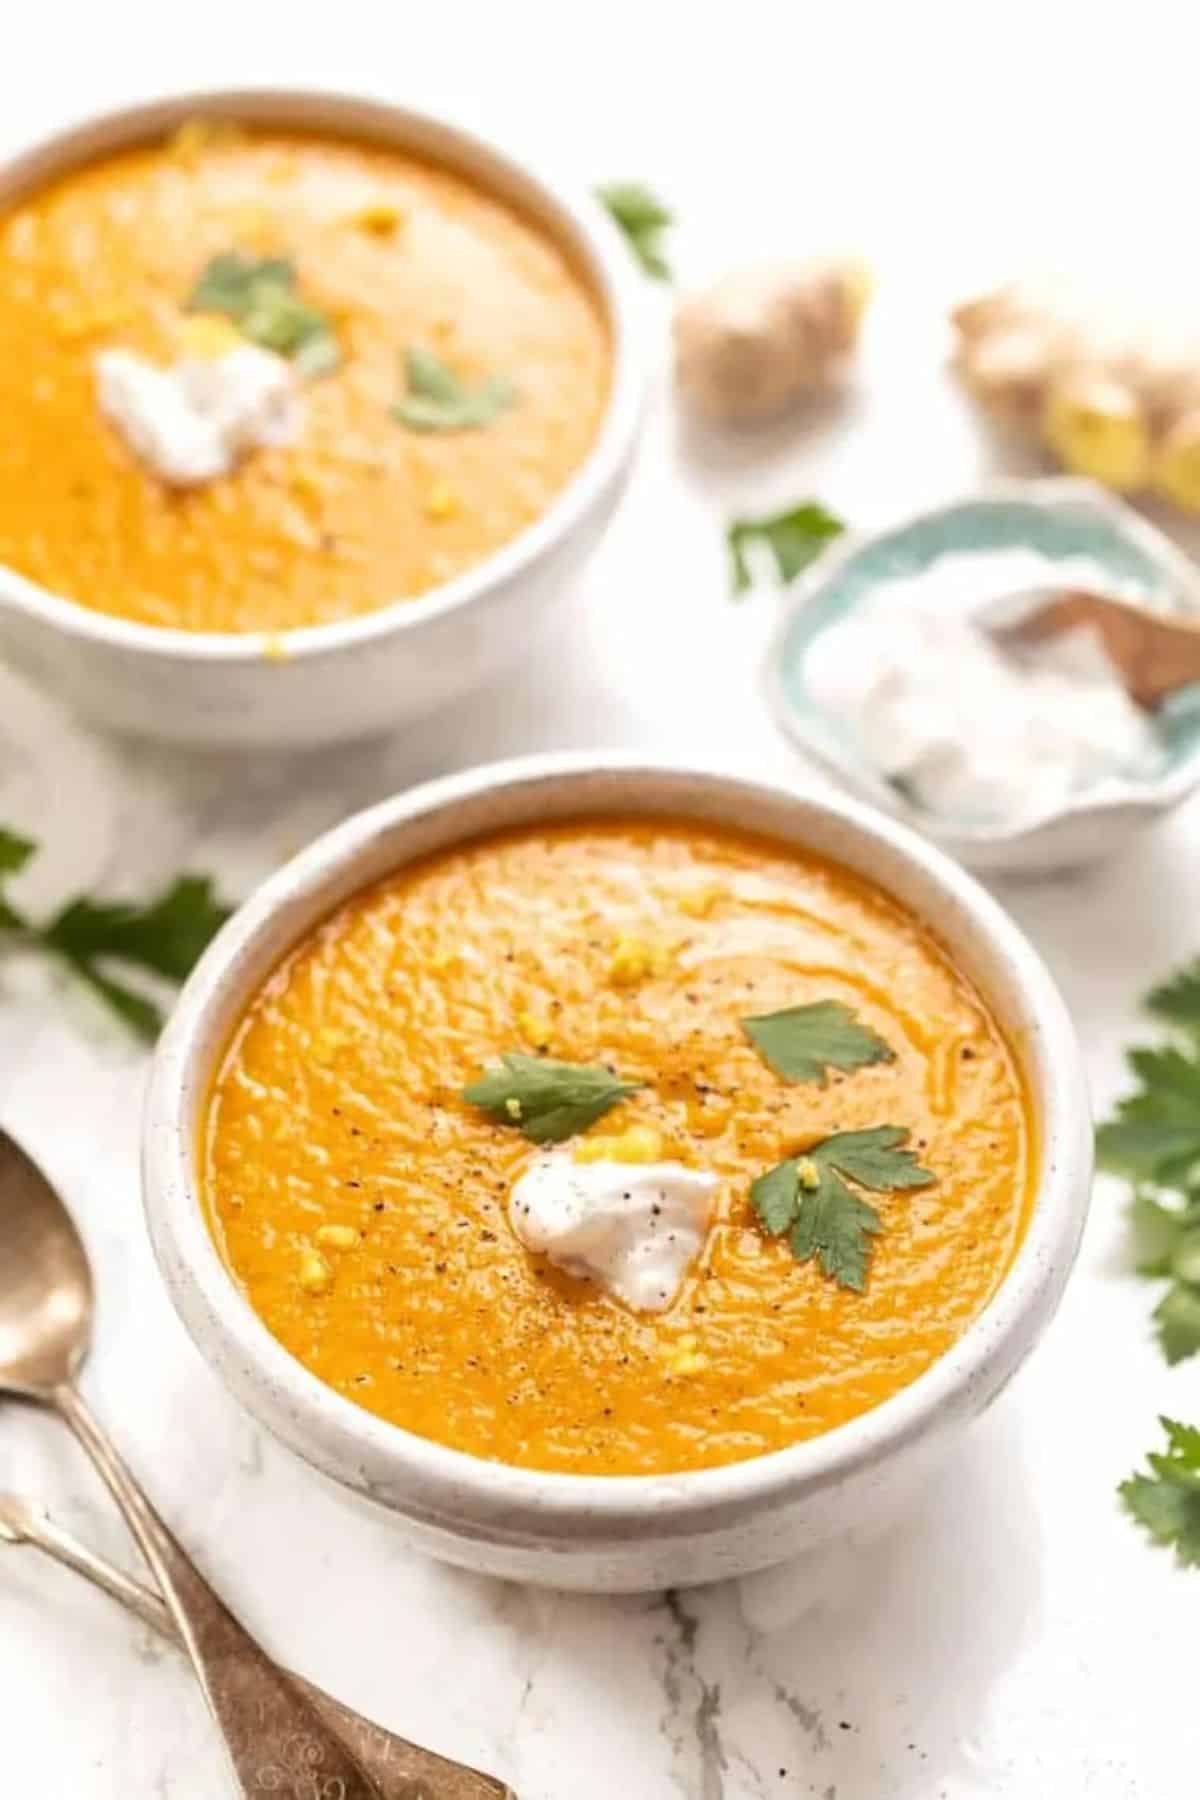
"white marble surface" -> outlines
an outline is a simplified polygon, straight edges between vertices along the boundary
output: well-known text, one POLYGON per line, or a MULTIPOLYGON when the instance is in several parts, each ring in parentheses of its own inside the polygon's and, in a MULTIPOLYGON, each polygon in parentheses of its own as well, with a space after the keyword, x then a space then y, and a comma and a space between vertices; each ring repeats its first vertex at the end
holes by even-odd
MULTIPOLYGON (((1163 272, 1195 251, 1163 221, 1194 218, 1194 28, 1178 5, 1036 7, 716 5, 704 9, 536 4, 248 8, 214 0, 202 10, 42 0, 5 44, 0 152, 65 115, 153 86, 243 79, 342 82, 449 107, 589 179, 627 173, 649 177, 679 205, 679 265, 697 276, 746 251, 848 244, 875 255, 884 288, 859 389, 842 411, 743 451, 715 451, 657 412, 629 501, 554 640, 531 645, 521 679, 396 742, 340 755, 227 763, 98 744, 4 676, 0 814, 36 828, 50 846, 34 881, 46 896, 95 878, 136 889, 189 863, 241 890, 319 827, 419 776, 520 749, 597 743, 722 747, 762 769, 803 775, 758 714, 752 676, 771 597, 728 607, 719 533, 725 511, 813 493, 864 522, 964 485, 983 465, 972 426, 940 376, 939 303, 974 277, 1038 257, 1074 264, 1123 243, 1150 245, 1163 272)), ((1116 1510, 1112 1489, 1153 1439, 1157 1411, 1200 1416, 1200 1370, 1166 1370, 1147 1338, 1148 1291, 1126 1273, 1116 1195, 1100 1187, 1077 1277, 1044 1348, 905 1529, 857 1564, 830 1556, 815 1593, 784 1572, 726 1588, 616 1601, 556 1597, 455 1573, 412 1556, 321 1489, 235 1409, 190 1347, 161 1294, 141 1226, 135 1165, 142 1059, 75 996, 37 971, 5 965, 0 992, 0 1112, 68 1193, 98 1265, 102 1310, 87 1387, 174 1522, 252 1625, 297 1667, 393 1727, 504 1773, 525 1800, 750 1800, 786 1794, 833 1800, 1186 1800, 1200 1759, 1194 1668, 1200 1584, 1150 1550, 1116 1510)), ((0 1552, 0 1685, 6 1793, 41 1800, 216 1800, 227 1788, 203 1709, 178 1660, 73 1579, 16 1550, 0 1552)), ((1200 808, 1190 807, 1116 868, 1003 893, 1060 978, 1083 1034, 1099 1102, 1115 1092, 1135 997, 1151 978, 1200 947, 1200 808)), ((0 1484, 45 1496, 64 1522, 116 1557, 129 1554, 110 1510, 59 1427, 14 1410, 3 1417, 0 1484)))

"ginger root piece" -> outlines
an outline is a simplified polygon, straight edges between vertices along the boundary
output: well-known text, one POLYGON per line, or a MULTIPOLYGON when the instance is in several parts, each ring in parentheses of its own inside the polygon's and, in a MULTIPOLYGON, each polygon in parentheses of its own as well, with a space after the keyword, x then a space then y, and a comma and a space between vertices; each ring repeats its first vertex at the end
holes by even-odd
POLYGON ((1014 425, 1042 443, 1064 467, 1124 493, 1150 488, 1186 511, 1200 512, 1200 341, 1164 347, 1139 335, 1029 286, 1013 285, 959 306, 950 317, 958 339, 953 363, 964 386, 992 417, 1014 425))
POLYGON ((1040 425, 1044 442, 1068 470, 1085 475, 1117 491, 1133 491, 1145 486, 1150 476, 1151 446, 1146 410, 1134 389, 1106 372, 1082 366, 1051 377, 1040 425))
POLYGON ((1183 510, 1200 514, 1200 407, 1194 407, 1174 420, 1161 438, 1156 450, 1152 479, 1154 489, 1183 510))
POLYGON ((862 265, 850 261, 792 265, 763 265, 729 273, 707 290, 682 299, 675 315, 676 374, 680 389, 705 415, 722 424, 752 423, 780 413, 834 379, 857 344, 861 320, 870 292, 870 277, 862 265))

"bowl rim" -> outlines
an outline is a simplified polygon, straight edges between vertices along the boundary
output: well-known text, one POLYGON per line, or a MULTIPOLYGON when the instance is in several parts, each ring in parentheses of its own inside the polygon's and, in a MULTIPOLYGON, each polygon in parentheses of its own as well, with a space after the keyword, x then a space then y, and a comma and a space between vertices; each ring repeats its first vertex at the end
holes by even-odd
POLYGON ((861 554, 900 532, 934 524, 951 514, 980 504, 1024 504, 1049 513, 1086 508, 1103 515, 1167 577, 1177 593, 1189 594, 1200 614, 1200 569, 1164 532, 1113 493, 1079 476, 1039 477, 998 477, 936 503, 902 514, 877 527, 840 533, 790 588, 771 629, 760 670, 760 688, 777 729, 789 743, 811 757, 854 794, 954 853, 966 856, 1024 842, 1067 820, 1127 814, 1140 816, 1165 810, 1190 793, 1200 779, 1200 744, 1160 775, 1097 793, 1085 789, 1061 803, 1021 816, 1014 824, 946 819, 911 803, 852 749, 842 756, 811 729, 792 703, 783 675, 784 656, 797 618, 821 591, 861 554))
MULTIPOLYGON (((519 1527, 561 1539, 580 1531, 719 1529, 749 1503, 770 1505, 812 1494, 894 1453, 954 1417, 954 1403, 983 1381, 997 1392, 1032 1346, 1057 1304, 1077 1250, 1086 1212, 1092 1160, 1090 1112, 1080 1052, 1064 1002, 1039 957, 1006 912, 968 873, 923 839, 874 810, 704 763, 606 751, 545 754, 499 762, 422 784, 357 814, 321 837, 259 887, 222 930, 187 981, 157 1051, 147 1092, 142 1139, 144 1203, 153 1247, 172 1299, 199 1350, 248 1410, 312 1466, 405 1516, 463 1523, 509 1536, 519 1527), (275 1339, 234 1282, 203 1219, 195 1154, 198 1099, 228 1039, 219 1017, 237 1013, 265 978, 262 969, 240 969, 292 907, 287 943, 297 943, 356 886, 354 877, 386 837, 499 794, 527 798, 532 822, 538 798, 611 773, 659 788, 686 784, 713 806, 692 815, 737 824, 739 804, 752 797, 765 807, 794 808, 858 839, 865 851, 882 849, 941 894, 961 927, 1004 964, 1025 1011, 1040 1073, 1035 1085, 1031 1054, 1020 1057, 1040 1115, 1040 1177, 1025 1237, 999 1289, 959 1339, 915 1380, 866 1414, 813 1439, 718 1468, 662 1475, 588 1475, 517 1468, 434 1443, 371 1414, 325 1385, 275 1339), (337 1450, 312 1448, 323 1435, 337 1450), (229 1361, 244 1378, 229 1382, 229 1361)), ((645 812, 671 816, 671 802, 650 800, 645 812)), ((287 946, 275 943, 270 960, 276 964, 287 946)), ((357 888, 380 877, 363 870, 357 888)), ((583 799, 577 814, 598 811, 583 799)))
POLYGON ((632 258, 617 227, 592 193, 546 175, 502 141, 461 126, 453 117, 342 88, 255 85, 175 90, 76 118, 5 156, 0 163, 0 212, 21 192, 32 192, 71 168, 169 130, 186 119, 208 117, 310 129, 354 128, 461 172, 485 189, 493 178, 499 191, 524 190, 558 224, 596 291, 608 322, 612 352, 611 387, 601 426, 589 452, 543 512, 512 539, 457 576, 416 598, 397 598, 351 618, 315 625, 234 632, 198 631, 143 623, 93 609, 43 586, 0 562, 0 601, 60 632, 113 651, 171 663, 261 664, 264 640, 281 645, 288 663, 326 656, 419 628, 466 608, 492 590, 527 574, 582 523, 598 499, 619 476, 639 427, 650 369, 649 317, 632 258))

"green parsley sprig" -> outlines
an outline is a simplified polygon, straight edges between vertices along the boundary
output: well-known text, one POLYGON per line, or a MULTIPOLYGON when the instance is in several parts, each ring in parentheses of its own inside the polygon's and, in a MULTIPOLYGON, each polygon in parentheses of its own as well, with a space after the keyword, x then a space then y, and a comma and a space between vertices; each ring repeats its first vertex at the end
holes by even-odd
POLYGON ((734 519, 727 525, 726 536, 729 555, 732 595, 737 600, 753 587, 753 573, 749 551, 760 544, 772 556, 780 584, 790 583, 820 555, 827 545, 846 529, 842 521, 817 501, 806 501, 772 515, 734 519))
POLYGON ((1200 1429, 1163 1416, 1159 1419, 1168 1439, 1166 1451, 1148 1453, 1146 1460, 1150 1473, 1136 1473, 1120 1485, 1118 1492, 1125 1507, 1159 1545, 1174 1547, 1177 1561, 1184 1566, 1200 1566, 1200 1429))
POLYGON ((296 269, 290 259, 282 257, 255 258, 233 251, 215 255, 203 270, 187 301, 188 311, 220 312, 230 317, 249 341, 287 357, 301 374, 314 377, 331 371, 340 361, 339 347, 332 325, 324 313, 302 299, 296 290, 296 269))
POLYGON ((895 1059, 892 1049, 875 1033, 861 1022, 852 1010, 837 1000, 826 1000, 742 1019, 742 1028, 769 1067, 787 1080, 825 1085, 827 1068, 848 1071, 895 1059))
POLYGON ((927 1187, 935 1178, 906 1147, 909 1132, 893 1125, 835 1133, 817 1143, 804 1156, 788 1158, 752 1183, 750 1202, 769 1236, 787 1236, 793 1255, 801 1262, 816 1258, 825 1274, 843 1286, 859 1292, 865 1289, 872 1239, 882 1228, 880 1213, 849 1186, 848 1181, 873 1192, 894 1192, 927 1187))
MULTIPOLYGON (((183 981, 230 911, 216 898, 210 878, 186 875, 175 880, 158 897, 144 906, 76 897, 39 925, 16 910, 5 895, 0 895, 0 945, 45 952, 64 964, 140 1037, 151 1042, 162 1028, 162 1008, 138 985, 130 984, 129 973, 135 971, 175 985, 183 981)), ((0 879, 20 873, 36 853, 36 842, 0 827, 0 879)))
POLYGON ((1171 1032, 1173 1041, 1130 1050, 1127 1061, 1139 1084, 1097 1131, 1097 1154, 1101 1168, 1125 1178, 1132 1186, 1130 1216, 1139 1274, 1168 1283, 1154 1312, 1157 1337, 1167 1361, 1173 1365, 1200 1351, 1200 963, 1197 959, 1149 994, 1145 1008, 1171 1032))
POLYGON ((672 271, 663 251, 662 241, 665 232, 674 222, 674 213, 643 183, 618 181, 602 185, 595 192, 625 236, 644 272, 656 280, 672 280, 672 271))
POLYGON ((520 1053, 504 1053, 498 1064, 462 1090, 462 1098, 500 1123, 516 1126, 534 1143, 559 1142, 581 1132, 639 1087, 636 1083, 624 1082, 603 1066, 582 1065, 520 1053))
POLYGON ((516 390, 506 378, 496 375, 488 376, 476 389, 469 389, 453 371, 433 353, 421 347, 412 347, 406 352, 404 363, 406 394, 391 409, 392 417, 412 430, 420 432, 447 432, 481 428, 489 424, 516 402, 516 390))

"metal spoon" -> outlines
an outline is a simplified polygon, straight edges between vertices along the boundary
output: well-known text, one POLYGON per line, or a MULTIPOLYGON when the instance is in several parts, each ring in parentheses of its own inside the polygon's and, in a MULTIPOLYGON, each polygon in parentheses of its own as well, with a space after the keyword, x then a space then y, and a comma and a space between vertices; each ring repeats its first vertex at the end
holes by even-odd
MULTIPOLYGON (((379 1787, 384 1800, 517 1800, 511 1789, 495 1778, 444 1759, 380 1727, 294 1674, 291 1678, 331 1726, 346 1740, 379 1787)), ((84 1577, 181 1649, 183 1642, 170 1612, 157 1594, 68 1534, 36 1503, 17 1496, 0 1495, 0 1541, 31 1546, 84 1577)))
POLYGON ((382 1800, 378 1786, 289 1676, 271 1661, 225 1606, 160 1519, 80 1397, 74 1379, 90 1344, 94 1291, 85 1250, 65 1207, 41 1171, 8 1135, 0 1131, 0 1391, 51 1408, 69 1425, 113 1494, 159 1586, 229 1750, 239 1792, 247 1800, 305 1799, 323 1777, 322 1790, 343 1800, 382 1800))

